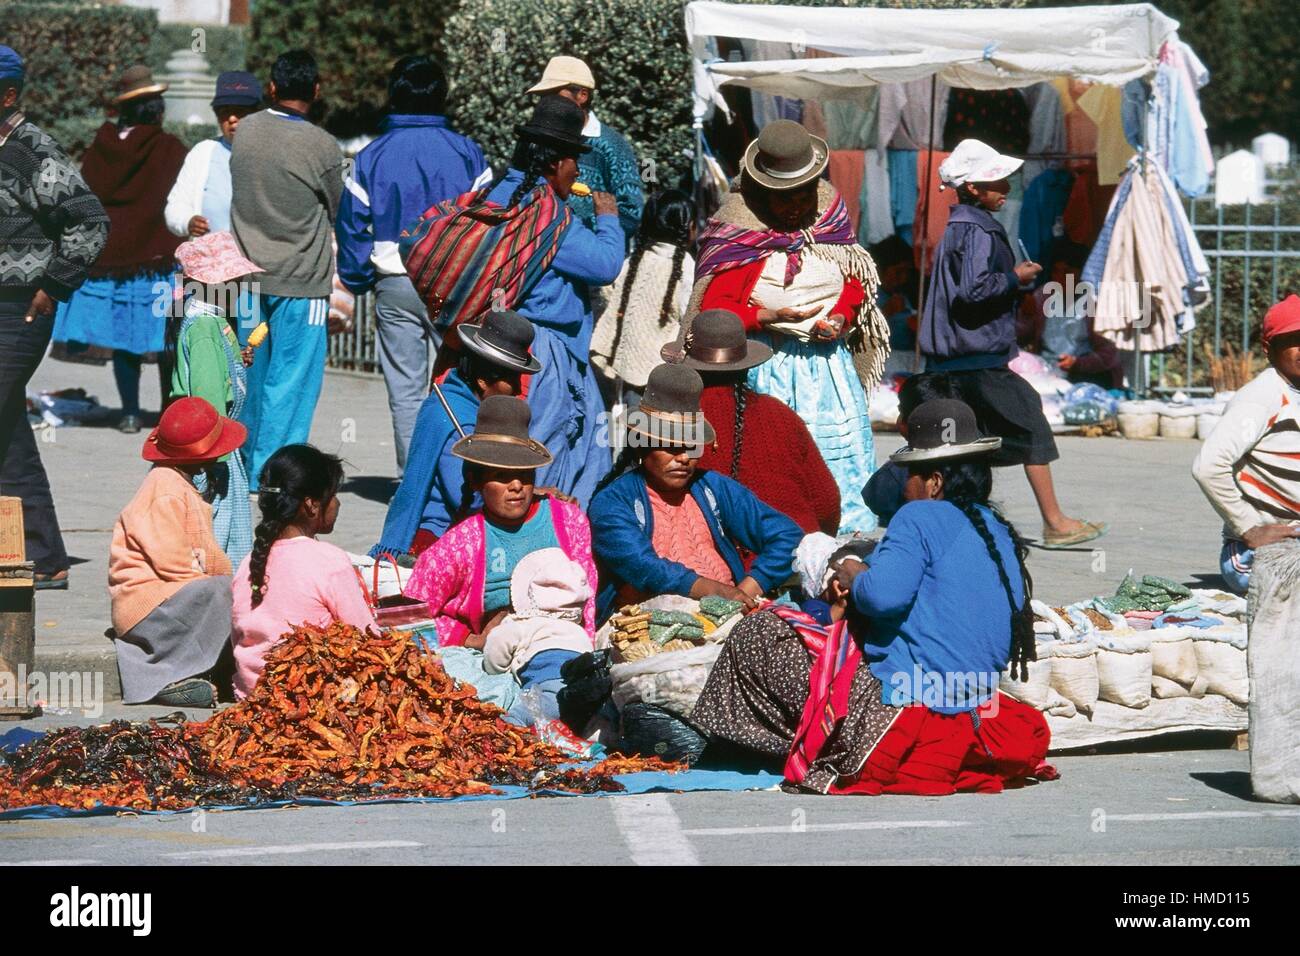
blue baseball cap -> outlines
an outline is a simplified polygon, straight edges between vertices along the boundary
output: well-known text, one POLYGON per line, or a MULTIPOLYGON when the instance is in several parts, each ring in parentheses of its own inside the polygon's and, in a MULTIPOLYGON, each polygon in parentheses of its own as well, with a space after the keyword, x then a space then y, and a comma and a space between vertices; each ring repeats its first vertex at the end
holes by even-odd
POLYGON ((228 71, 220 74, 217 80, 215 96, 210 105, 214 108, 225 106, 258 106, 262 99, 262 88, 260 82, 252 73, 240 71, 228 71))
POLYGON ((14 80, 23 81, 25 77, 24 63, 20 55, 10 47, 0 44, 0 80, 14 80))

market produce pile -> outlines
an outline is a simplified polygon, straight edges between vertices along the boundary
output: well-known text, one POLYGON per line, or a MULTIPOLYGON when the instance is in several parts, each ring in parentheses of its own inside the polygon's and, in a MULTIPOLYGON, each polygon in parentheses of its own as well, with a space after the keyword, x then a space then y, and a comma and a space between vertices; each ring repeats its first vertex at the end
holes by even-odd
POLYGON ((530 731, 504 722, 501 709, 478 700, 472 687, 449 678, 438 660, 401 631, 377 637, 337 623, 326 629, 303 625, 291 632, 267 657, 265 672, 249 697, 199 724, 183 724, 181 715, 146 723, 115 722, 101 727, 58 729, 0 759, 0 809, 47 804, 88 809, 98 804, 144 809, 180 809, 204 805, 248 805, 306 797, 357 800, 412 796, 445 797, 492 792, 495 785, 586 793, 623 790, 614 774, 678 768, 655 759, 612 758, 590 768, 574 767, 570 757, 542 742, 530 731))
POLYGON ((1144 575, 1139 581, 1131 571, 1121 583, 1114 597, 1099 599, 1105 608, 1116 614, 1122 614, 1133 611, 1165 611, 1184 602, 1191 602, 1191 590, 1166 578, 1153 575, 1144 575))
POLYGON ((611 639, 622 662, 640 660, 660 653, 687 650, 705 643, 716 630, 743 610, 741 602, 715 596, 707 596, 700 600, 698 613, 664 609, 644 609, 639 605, 626 605, 611 620, 614 629, 611 639))

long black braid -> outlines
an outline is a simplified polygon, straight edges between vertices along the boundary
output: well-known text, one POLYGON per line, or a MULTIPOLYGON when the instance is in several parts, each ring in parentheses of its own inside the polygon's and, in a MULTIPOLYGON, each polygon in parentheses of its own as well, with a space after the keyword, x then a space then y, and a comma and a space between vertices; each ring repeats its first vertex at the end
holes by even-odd
MULTIPOLYGON (((995 566, 1009 604, 1011 639, 1009 658, 1009 670, 1012 680, 1028 680, 1028 664, 1037 660, 1031 603, 1033 587, 1032 579, 1025 564, 1028 547, 1009 520, 989 501, 992 485, 992 471, 986 462, 956 461, 933 467, 943 478, 943 499, 957 506, 971 523, 983 542, 995 566), (978 505, 986 507, 1007 530, 1013 542, 1024 593, 1023 605, 1017 606, 1009 576, 1003 562, 1001 553, 978 505)), ((915 470, 921 472, 927 470, 922 466, 915 470)))
POLYGON ((561 152, 553 148, 520 139, 516 145, 511 162, 511 166, 523 172, 523 178, 512 194, 507 208, 516 208, 528 194, 538 186, 547 168, 563 157, 561 152))
POLYGON ((617 324, 610 354, 616 356, 625 326, 625 318, 642 259, 649 248, 658 243, 668 243, 674 247, 671 274, 664 291, 660 309, 659 324, 662 329, 675 320, 674 300, 676 291, 682 277, 684 261, 690 242, 692 225, 694 221, 694 203, 685 193, 678 190, 666 190, 655 194, 646 202, 636 248, 629 261, 616 315, 617 324))
POLYGON ((730 477, 735 480, 739 480, 744 430, 744 418, 749 390, 746 380, 743 376, 737 379, 734 385, 735 413, 732 459, 730 471, 730 477))
POLYGON ((250 555, 249 576, 251 588, 251 607, 259 607, 267 591, 266 567, 272 545, 297 517, 304 500, 310 498, 319 502, 323 509, 336 494, 343 478, 342 460, 307 444, 295 444, 282 447, 268 459, 259 476, 259 504, 261 519, 254 531, 254 544, 250 555))

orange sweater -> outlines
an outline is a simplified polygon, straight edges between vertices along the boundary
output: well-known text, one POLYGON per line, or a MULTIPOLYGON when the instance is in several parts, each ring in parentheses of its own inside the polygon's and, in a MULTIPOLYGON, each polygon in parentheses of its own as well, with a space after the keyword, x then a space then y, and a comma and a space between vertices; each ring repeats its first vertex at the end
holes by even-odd
POLYGON ((231 564, 213 536, 211 509, 184 473, 170 466, 155 466, 117 519, 110 547, 109 580, 113 627, 120 636, 128 632, 187 583, 206 576, 232 575, 231 564))

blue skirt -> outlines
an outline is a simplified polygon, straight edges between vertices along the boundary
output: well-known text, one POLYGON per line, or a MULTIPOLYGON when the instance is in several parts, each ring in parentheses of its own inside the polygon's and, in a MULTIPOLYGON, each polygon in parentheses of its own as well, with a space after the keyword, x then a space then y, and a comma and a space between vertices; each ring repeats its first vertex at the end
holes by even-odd
POLYGON ((52 337, 55 342, 78 343, 142 355, 163 352, 167 310, 171 305, 173 287, 170 273, 140 275, 129 279, 89 278, 66 303, 59 303, 52 337))
POLYGON ((862 492, 875 467, 874 443, 865 393, 849 351, 842 342, 816 343, 762 333, 752 337, 771 345, 774 355, 769 361, 750 370, 748 380, 751 388, 782 401, 803 420, 838 485, 841 501, 840 533, 869 532, 877 527, 877 518, 864 503, 862 492))

